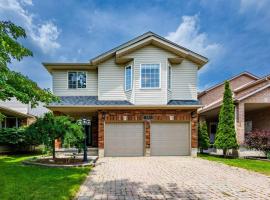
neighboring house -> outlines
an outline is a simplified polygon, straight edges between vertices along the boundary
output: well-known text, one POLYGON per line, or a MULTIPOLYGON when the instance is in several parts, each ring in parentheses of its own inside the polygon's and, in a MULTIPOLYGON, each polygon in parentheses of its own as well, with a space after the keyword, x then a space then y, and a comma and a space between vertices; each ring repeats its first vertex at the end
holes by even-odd
POLYGON ((11 128, 15 127, 26 126, 30 124, 36 120, 36 117, 42 116, 45 112, 49 112, 48 108, 43 107, 43 104, 41 104, 35 108, 31 108, 30 105, 21 103, 20 101, 16 100, 16 98, 12 98, 11 100, 7 101, 0 101, 0 113, 1 113, 6 116, 0 124, 0 128, 11 128))
POLYGON ((91 120, 91 126, 86 126, 88 146, 93 147, 98 147, 99 156, 119 156, 172 155, 197 155, 197 110, 200 106, 197 97, 197 72, 208 60, 204 57, 151 32, 148 32, 92 59, 87 63, 42 63, 52 76, 53 86, 53 93, 61 98, 61 102, 51 104, 47 107, 56 114, 70 115, 76 119, 91 120))
MULTIPOLYGON (((238 143, 243 146, 245 142, 245 134, 251 131, 256 130, 270 130, 270 75, 260 78, 248 72, 244 72, 228 80, 230 84, 232 90, 235 103, 235 123, 238 143)), ((223 98, 224 86, 224 82, 223 82, 208 89, 198 94, 198 98, 203 105, 203 107, 198 111, 200 116, 200 120, 206 120, 208 126, 210 138, 211 143, 214 143, 215 135, 217 130, 218 116, 222 102, 223 98)))

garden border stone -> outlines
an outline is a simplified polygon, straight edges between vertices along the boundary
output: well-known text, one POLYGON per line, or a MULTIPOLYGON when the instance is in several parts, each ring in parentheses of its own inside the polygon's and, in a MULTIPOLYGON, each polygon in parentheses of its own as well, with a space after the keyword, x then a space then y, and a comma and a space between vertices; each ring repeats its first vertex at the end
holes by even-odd
MULTIPOLYGON (((87 163, 73 164, 50 164, 35 162, 35 160, 37 160, 32 158, 21 162, 25 165, 40 166, 48 167, 59 168, 64 168, 77 167, 81 167, 92 166, 94 167, 96 162, 98 158, 99 157, 94 157, 96 158, 90 159, 87 163)), ((44 159, 47 158, 49 157, 44 157, 44 159)), ((43 159, 41 158, 36 158, 39 159, 43 159)))

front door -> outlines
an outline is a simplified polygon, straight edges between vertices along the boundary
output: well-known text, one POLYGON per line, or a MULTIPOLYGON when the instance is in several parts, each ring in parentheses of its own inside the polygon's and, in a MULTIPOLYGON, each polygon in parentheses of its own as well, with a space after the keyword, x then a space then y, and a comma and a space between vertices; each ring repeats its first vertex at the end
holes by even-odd
POLYGON ((217 129, 217 123, 215 122, 211 122, 210 125, 210 136, 209 140, 210 138, 210 143, 213 144, 214 144, 215 140, 216 133, 217 129))

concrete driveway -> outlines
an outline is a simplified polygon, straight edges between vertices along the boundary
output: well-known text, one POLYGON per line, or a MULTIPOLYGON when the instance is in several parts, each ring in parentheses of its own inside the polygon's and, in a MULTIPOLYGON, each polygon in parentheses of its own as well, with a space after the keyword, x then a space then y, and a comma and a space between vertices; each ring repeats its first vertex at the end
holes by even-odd
POLYGON ((270 199, 270 178, 260 174, 247 171, 247 170, 231 167, 221 164, 197 158, 185 157, 134 157, 132 158, 105 158, 99 159, 96 166, 80 189, 78 196, 78 200, 99 199, 176 199, 264 199, 270 199))

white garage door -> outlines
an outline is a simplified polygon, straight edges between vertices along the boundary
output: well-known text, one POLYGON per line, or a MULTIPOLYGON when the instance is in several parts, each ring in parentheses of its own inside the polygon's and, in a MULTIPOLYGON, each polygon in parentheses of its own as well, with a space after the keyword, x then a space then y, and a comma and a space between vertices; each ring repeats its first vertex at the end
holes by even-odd
POLYGON ((171 156, 190 155, 190 132, 189 123, 151 123, 151 142, 150 147, 151 155, 156 156, 171 156))
POLYGON ((143 124, 141 123, 109 123, 105 125, 105 135, 104 152, 105 156, 143 156, 144 148, 144 137, 143 124))

